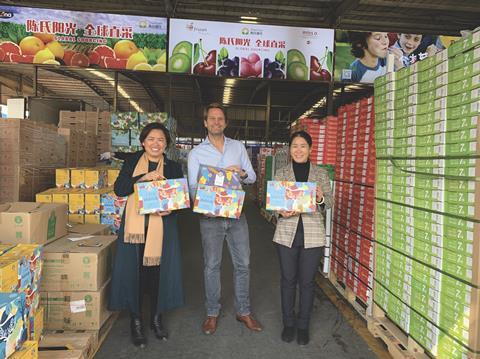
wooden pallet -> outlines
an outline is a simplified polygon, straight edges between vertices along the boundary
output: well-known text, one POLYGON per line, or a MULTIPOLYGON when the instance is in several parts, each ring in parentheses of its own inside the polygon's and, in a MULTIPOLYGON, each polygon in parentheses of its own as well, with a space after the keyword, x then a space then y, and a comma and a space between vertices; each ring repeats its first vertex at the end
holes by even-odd
POLYGON ((402 331, 398 326, 385 316, 385 312, 373 302, 372 311, 372 316, 367 318, 367 325, 368 329, 373 336, 382 340, 388 348, 389 353, 393 359, 428 359, 431 357, 426 354, 424 349, 413 339, 402 331))
POLYGON ((98 332, 97 343, 96 348, 92 355, 89 359, 93 359, 98 351, 110 332, 114 324, 118 318, 120 314, 120 312, 114 312, 110 318, 106 321, 102 327, 98 332))
POLYGON ((367 318, 371 312, 371 303, 366 303, 352 291, 352 289, 347 286, 342 282, 338 280, 334 272, 330 271, 328 275, 328 279, 339 293, 340 293, 342 297, 346 299, 349 304, 358 312, 363 319, 367 320, 367 318))

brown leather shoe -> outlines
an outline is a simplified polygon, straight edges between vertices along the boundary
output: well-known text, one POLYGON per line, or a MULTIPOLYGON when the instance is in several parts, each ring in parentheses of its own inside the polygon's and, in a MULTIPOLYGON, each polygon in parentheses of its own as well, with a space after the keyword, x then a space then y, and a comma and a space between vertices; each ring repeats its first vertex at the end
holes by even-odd
POLYGON ((204 334, 209 335, 214 334, 216 330, 217 326, 217 317, 209 316, 208 316, 206 320, 203 322, 202 326, 202 330, 204 334))
POLYGON ((244 323, 247 328, 253 331, 259 332, 263 330, 262 326, 254 319, 252 315, 248 314, 250 315, 241 316, 237 315, 236 317, 237 321, 244 323))

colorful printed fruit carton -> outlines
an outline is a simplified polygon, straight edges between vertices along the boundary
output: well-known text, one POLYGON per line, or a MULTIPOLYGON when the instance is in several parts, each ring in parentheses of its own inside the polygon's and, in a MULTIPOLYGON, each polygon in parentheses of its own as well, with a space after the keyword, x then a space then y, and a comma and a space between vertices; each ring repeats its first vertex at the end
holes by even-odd
POLYGON ((142 128, 148 124, 151 123, 156 123, 156 122, 164 124, 168 119, 168 113, 164 112, 156 112, 152 113, 139 113, 139 127, 142 128))
POLYGON ((117 113, 112 113, 111 116, 111 125, 112 129, 118 129, 127 130, 133 128, 137 128, 138 126, 138 112, 119 112, 117 113))
POLYGON ((140 129, 131 129, 130 132, 130 145, 133 146, 142 146, 142 145, 139 138, 141 133, 140 129))
POLYGON ((116 195, 113 191, 109 191, 111 192, 103 193, 101 196, 100 213, 105 214, 117 214, 122 215, 127 201, 127 197, 120 197, 116 195))
POLYGON ((267 195, 266 210, 304 212, 302 213, 314 212, 317 210, 316 199, 316 183, 308 182, 271 181, 267 181, 267 195))
POLYGON ((101 224, 107 225, 111 227, 110 228, 113 234, 117 234, 120 228, 121 223, 122 219, 122 215, 113 213, 102 213, 100 217, 100 220, 101 224))
POLYGON ((200 165, 197 184, 201 185, 214 186, 238 190, 242 189, 241 181, 239 173, 234 171, 212 166, 200 165))
POLYGON ((190 203, 187 180, 183 177, 178 179, 171 179, 159 181, 145 182, 136 183, 134 187, 135 193, 135 198, 139 214, 148 214, 157 212, 182 209, 190 207, 190 203))
POLYGON ((107 179, 108 187, 109 187, 113 186, 119 174, 120 170, 118 169, 108 169, 107 172, 107 179))
POLYGON ((117 129, 113 129, 111 135, 111 142, 112 146, 130 146, 130 134, 129 130, 117 129))
POLYGON ((21 347, 27 336, 27 332, 25 318, 26 318, 24 310, 25 306, 25 293, 0 293, 0 331, 2 334, 0 338, 0 358, 4 358, 8 357, 21 347))
POLYGON ((203 185, 198 185, 195 198, 193 211, 197 213, 213 215, 219 217, 234 218, 238 219, 240 216, 242 211, 245 194, 244 190, 238 190, 213 186, 203 185))
POLYGON ((33 340, 25 341, 20 349, 16 351, 13 355, 8 358, 11 359, 38 359, 38 338, 37 340, 33 340))

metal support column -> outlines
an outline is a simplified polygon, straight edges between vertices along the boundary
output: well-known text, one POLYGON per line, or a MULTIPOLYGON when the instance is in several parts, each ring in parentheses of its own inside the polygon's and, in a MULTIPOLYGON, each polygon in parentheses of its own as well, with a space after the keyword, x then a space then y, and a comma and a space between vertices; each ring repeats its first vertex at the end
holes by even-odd
POLYGON ((33 86, 33 97, 38 97, 38 84, 37 86, 38 78, 38 67, 36 66, 34 66, 33 71, 33 80, 32 78, 33 86))
POLYGON ((266 115, 266 122, 265 137, 265 141, 266 143, 269 142, 270 138, 270 124, 271 104, 271 86, 269 83, 267 90, 267 96, 266 115))
POLYGON ((118 90, 119 76, 118 72, 115 72, 114 79, 114 88, 113 107, 113 112, 117 112, 118 108, 118 90))
POLYGON ((327 115, 333 115, 333 108, 334 103, 333 98, 334 86, 333 82, 329 82, 329 85, 327 97, 327 115))

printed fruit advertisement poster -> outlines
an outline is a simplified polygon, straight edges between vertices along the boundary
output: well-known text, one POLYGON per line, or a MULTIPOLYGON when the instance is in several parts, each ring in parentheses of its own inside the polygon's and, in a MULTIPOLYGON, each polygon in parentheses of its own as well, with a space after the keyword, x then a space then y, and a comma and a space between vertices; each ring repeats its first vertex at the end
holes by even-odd
POLYGON ((450 36, 437 36, 418 34, 379 32, 364 32, 337 30, 335 34, 335 81, 363 83, 372 83, 376 78, 385 74, 387 69, 387 55, 392 53, 394 62, 393 67, 395 71, 432 56, 448 47, 460 37, 450 36))
POLYGON ((228 23, 179 19, 170 19, 169 42, 169 72, 216 76, 254 78, 265 78, 298 80, 331 81, 333 68, 333 48, 334 30, 317 28, 304 28, 235 23, 228 23))
POLYGON ((7 6, 0 6, 0 62, 26 63, 114 69, 166 71, 167 25, 167 19, 138 16, 130 16, 57 10, 7 6))

